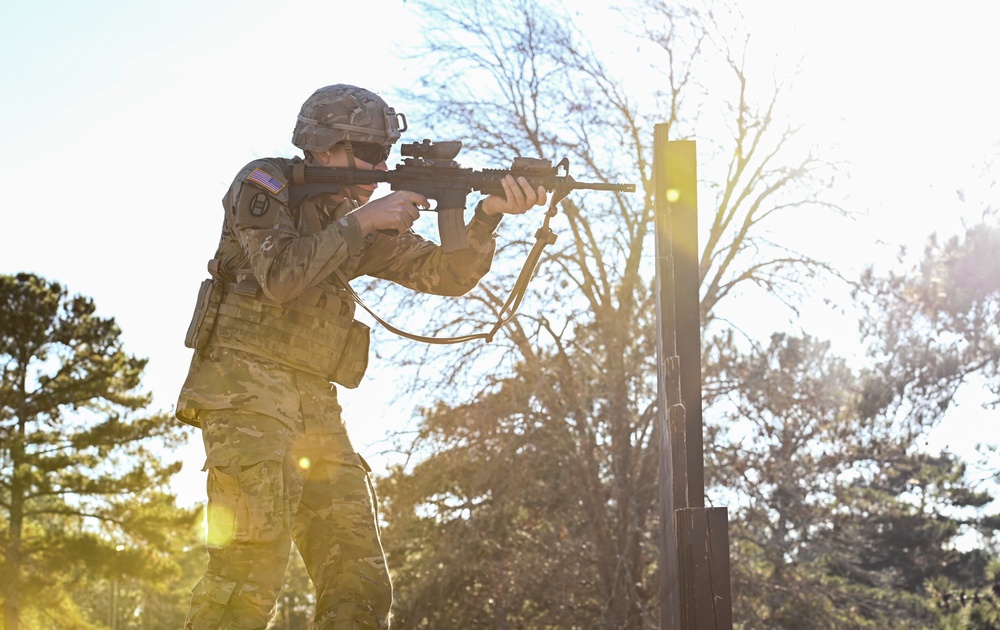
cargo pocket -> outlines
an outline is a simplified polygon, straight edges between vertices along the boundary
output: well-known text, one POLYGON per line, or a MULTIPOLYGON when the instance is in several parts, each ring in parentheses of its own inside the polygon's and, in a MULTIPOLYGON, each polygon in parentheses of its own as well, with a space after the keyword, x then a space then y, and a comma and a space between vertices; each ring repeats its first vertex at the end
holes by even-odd
POLYGON ((217 577, 204 577, 191 589, 191 593, 197 598, 203 599, 217 606, 224 606, 228 604, 237 586, 237 582, 217 577))
POLYGON ((208 544, 213 547, 223 547, 231 543, 271 542, 281 537, 284 526, 284 510, 282 468, 279 462, 269 460, 241 468, 227 467, 213 467, 209 469, 208 482, 209 505, 208 512, 208 544))

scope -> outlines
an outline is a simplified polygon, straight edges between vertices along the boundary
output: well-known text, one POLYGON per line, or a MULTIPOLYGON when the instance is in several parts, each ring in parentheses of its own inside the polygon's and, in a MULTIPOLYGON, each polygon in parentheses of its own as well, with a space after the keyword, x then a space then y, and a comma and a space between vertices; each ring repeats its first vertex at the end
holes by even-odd
POLYGON ((461 150, 463 145, 461 141, 444 141, 435 143, 428 139, 425 139, 421 142, 415 142, 403 144, 400 148, 401 155, 405 157, 412 157, 420 159, 435 160, 454 160, 461 150))

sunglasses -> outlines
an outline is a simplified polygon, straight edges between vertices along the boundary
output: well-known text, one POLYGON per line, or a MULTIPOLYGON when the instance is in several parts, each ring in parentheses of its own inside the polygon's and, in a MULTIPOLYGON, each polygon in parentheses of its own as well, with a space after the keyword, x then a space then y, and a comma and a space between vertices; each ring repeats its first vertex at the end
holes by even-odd
POLYGON ((352 148, 354 156, 359 159, 374 165, 383 162, 388 158, 390 151, 390 147, 372 143, 366 143, 352 142, 352 148))

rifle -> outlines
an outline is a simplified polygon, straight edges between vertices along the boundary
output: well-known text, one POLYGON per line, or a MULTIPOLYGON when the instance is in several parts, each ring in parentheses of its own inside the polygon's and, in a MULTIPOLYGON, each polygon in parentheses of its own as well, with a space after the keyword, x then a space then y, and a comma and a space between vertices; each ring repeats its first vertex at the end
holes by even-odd
POLYGON ((339 194, 341 186, 357 184, 389 183, 392 189, 413 191, 438 202, 432 210, 437 211, 441 245, 446 252, 468 248, 464 217, 466 198, 474 190, 486 194, 504 194, 501 181, 508 174, 526 179, 532 187, 542 186, 553 195, 552 205, 577 189, 622 192, 635 192, 636 186, 630 183, 616 184, 577 182, 568 174, 569 162, 566 157, 554 167, 548 159, 515 157, 510 169, 485 169, 478 171, 460 166, 455 160, 462 147, 462 141, 433 142, 425 138, 422 142, 407 143, 400 147, 404 161, 394 169, 385 171, 299 165, 293 166, 290 191, 290 205, 295 208, 302 200, 321 194, 339 194))

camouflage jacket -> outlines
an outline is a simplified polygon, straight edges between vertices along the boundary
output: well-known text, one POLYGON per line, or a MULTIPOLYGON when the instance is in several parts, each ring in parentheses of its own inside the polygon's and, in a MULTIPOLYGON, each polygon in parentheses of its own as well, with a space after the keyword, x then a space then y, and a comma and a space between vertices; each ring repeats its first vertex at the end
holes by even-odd
MULTIPOLYGON (((236 285, 249 283, 258 289, 259 299, 279 304, 308 298, 311 291, 342 298, 338 309, 341 315, 353 319, 354 303, 345 297, 332 274, 337 269, 348 278, 371 276, 389 280, 413 290, 442 295, 461 295, 472 289, 490 269, 496 244, 494 231, 501 217, 488 217, 477 210, 467 227, 469 249, 446 253, 436 244, 412 232, 396 236, 377 232, 363 238, 357 220, 349 213, 357 207, 351 200, 338 203, 305 201, 300 208, 289 208, 288 170, 295 159, 271 158, 251 162, 240 171, 223 200, 225 218, 217 254, 217 275, 236 285)), ((320 400, 329 391, 336 407, 336 393, 327 380, 300 372, 281 362, 210 342, 207 349, 195 353, 177 405, 177 415, 182 421, 197 425, 197 409, 244 408, 291 421, 299 417, 306 383, 320 400)))

